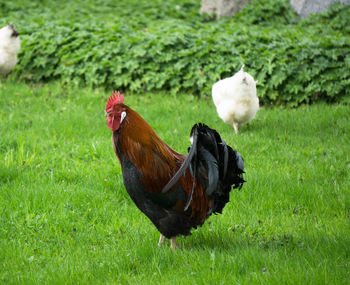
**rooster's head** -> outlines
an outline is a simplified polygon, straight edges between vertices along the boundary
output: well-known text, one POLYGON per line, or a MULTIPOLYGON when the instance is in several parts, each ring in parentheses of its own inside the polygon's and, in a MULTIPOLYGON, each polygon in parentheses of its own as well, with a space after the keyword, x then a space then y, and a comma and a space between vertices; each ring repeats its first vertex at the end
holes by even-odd
POLYGON ((105 116, 107 116, 107 120, 106 121, 108 128, 112 130, 113 132, 119 130, 120 126, 126 115, 126 106, 123 104, 124 100, 124 96, 115 90, 109 98, 105 108, 106 112, 105 116))

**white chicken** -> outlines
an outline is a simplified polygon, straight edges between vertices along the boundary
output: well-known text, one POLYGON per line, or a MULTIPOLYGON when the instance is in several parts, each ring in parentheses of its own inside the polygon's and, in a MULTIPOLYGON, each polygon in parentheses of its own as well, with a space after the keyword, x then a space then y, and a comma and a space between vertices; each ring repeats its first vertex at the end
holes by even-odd
POLYGON ((13 68, 17 62, 17 54, 20 48, 20 42, 19 35, 14 26, 10 23, 9 25, 4 27, 0 29, 0 76, 7 75, 13 68))
POLYGON ((239 71, 231 77, 220 80, 213 85, 212 90, 212 97, 219 116, 225 123, 232 125, 236 133, 238 133, 238 129, 244 124, 252 120, 255 116, 259 108, 259 100, 256 94, 256 83, 253 77, 244 71, 244 64, 239 71))

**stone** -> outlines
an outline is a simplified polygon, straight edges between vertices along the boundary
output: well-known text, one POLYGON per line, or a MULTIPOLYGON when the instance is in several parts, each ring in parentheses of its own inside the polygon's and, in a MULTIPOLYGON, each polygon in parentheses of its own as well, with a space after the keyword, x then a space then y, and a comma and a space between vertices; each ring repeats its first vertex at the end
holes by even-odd
POLYGON ((243 7, 247 5, 248 1, 249 2, 253 0, 202 0, 201 4, 200 13, 205 13, 210 14, 214 13, 215 17, 218 18, 224 16, 232 16, 238 13, 243 7))
POLYGON ((309 14, 314 13, 319 13, 323 12, 327 10, 329 6, 335 2, 339 2, 346 5, 350 5, 350 0, 290 0, 292 8, 298 13, 299 17, 304 18, 308 16, 309 14))

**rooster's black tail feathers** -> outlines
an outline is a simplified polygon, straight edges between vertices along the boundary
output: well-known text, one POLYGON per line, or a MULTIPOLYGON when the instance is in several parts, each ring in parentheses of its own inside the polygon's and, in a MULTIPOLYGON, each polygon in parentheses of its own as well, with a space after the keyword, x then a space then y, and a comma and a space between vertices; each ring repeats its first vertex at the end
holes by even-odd
POLYGON ((192 145, 189 149, 189 154, 177 172, 163 189, 162 193, 169 191, 186 172, 188 168, 191 174, 194 178, 192 188, 185 207, 185 211, 189 206, 193 195, 195 180, 198 178, 205 187, 205 192, 207 196, 213 200, 213 206, 208 215, 212 213, 221 213, 224 206, 229 200, 229 194, 232 188, 241 188, 244 182, 243 175, 244 164, 243 159, 239 154, 224 142, 216 130, 210 128, 204 124, 199 123, 194 125, 191 131, 191 139, 192 145))

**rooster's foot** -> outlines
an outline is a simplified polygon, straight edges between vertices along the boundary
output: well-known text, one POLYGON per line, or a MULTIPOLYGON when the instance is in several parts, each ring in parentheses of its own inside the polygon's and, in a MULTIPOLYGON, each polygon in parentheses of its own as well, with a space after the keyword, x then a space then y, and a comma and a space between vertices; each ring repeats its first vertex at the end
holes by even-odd
POLYGON ((176 249, 182 249, 182 247, 177 245, 176 238, 177 237, 172 237, 171 240, 171 247, 174 252, 176 249))
POLYGON ((166 237, 164 235, 160 234, 159 243, 158 241, 158 246, 161 246, 164 242, 166 237))

